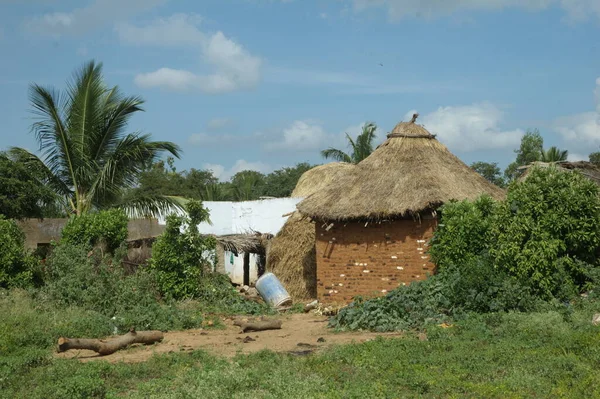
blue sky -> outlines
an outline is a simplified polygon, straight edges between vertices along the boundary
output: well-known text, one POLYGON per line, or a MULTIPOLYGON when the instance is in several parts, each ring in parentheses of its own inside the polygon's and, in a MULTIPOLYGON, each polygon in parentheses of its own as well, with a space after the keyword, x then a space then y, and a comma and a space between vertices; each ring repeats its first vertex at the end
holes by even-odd
POLYGON ((0 149, 18 145, 35 150, 27 93, 29 82, 62 88, 73 71, 91 58, 103 62, 107 84, 120 86, 126 93, 144 97, 146 112, 133 118, 129 130, 152 133, 156 139, 175 141, 185 150, 177 168, 210 168, 223 179, 244 168, 266 172, 303 161, 322 162, 318 151, 330 146, 345 148, 344 132, 355 135, 366 120, 378 123, 380 139, 415 110, 420 113, 420 121, 466 163, 479 160, 509 164, 523 132, 530 128, 539 128, 547 146, 556 145, 569 150, 571 159, 585 159, 590 152, 600 150, 600 0, 170 0, 0 0, 0 121, 0 149))

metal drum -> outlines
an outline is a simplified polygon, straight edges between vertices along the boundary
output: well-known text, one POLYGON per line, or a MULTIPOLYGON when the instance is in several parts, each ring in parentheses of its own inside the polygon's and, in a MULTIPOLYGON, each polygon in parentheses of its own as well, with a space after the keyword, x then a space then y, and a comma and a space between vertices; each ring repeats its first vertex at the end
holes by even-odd
POLYGON ((275 275, 269 272, 267 272, 257 280, 256 285, 257 290, 266 303, 276 308, 279 307, 291 304, 292 300, 289 294, 275 275))

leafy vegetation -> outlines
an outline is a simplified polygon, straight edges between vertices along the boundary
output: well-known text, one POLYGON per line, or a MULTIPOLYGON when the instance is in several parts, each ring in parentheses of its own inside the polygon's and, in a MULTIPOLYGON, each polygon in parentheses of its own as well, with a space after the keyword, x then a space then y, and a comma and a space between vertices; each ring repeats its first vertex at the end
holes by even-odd
POLYGON ((300 163, 293 167, 284 167, 266 175, 255 171, 246 170, 238 172, 227 182, 219 182, 210 170, 203 170, 191 169, 187 171, 176 171, 173 158, 168 158, 167 162, 159 161, 151 165, 140 174, 138 187, 128 192, 128 196, 134 198, 139 195, 145 196, 166 195, 206 201, 230 201, 255 200, 261 197, 285 197, 290 196, 302 174, 314 166, 307 163, 300 163))
MULTIPOLYGON (((0 348, 19 348, 0 358, 0 389, 3 396, 14 398, 66 398, 89 397, 169 398, 192 397, 215 398, 281 398, 285 397, 370 398, 438 398, 442 397, 489 398, 524 397, 553 398, 558 397, 587 398, 600 396, 597 382, 600 378, 600 337, 597 327, 590 324, 593 308, 582 303, 575 304, 569 315, 555 311, 528 313, 500 313, 477 316, 459 321, 449 328, 432 326, 426 331, 427 341, 421 341, 412 333, 391 339, 377 339, 366 343, 340 346, 311 356, 299 357, 265 351, 250 355, 239 355, 229 360, 198 351, 155 356, 146 362, 137 364, 97 362, 82 363, 71 360, 51 359, 48 349, 58 335, 72 335, 81 330, 89 331, 90 314, 68 308, 59 313, 50 309, 41 313, 26 296, 0 296, 0 313, 10 323, 0 325, 0 348)), ((95 337, 107 332, 97 329, 95 337)))
POLYGON ((506 187, 506 182, 501 171, 496 162, 484 162, 480 161, 478 162, 473 162, 470 166, 471 168, 481 175, 487 180, 496 185, 500 187, 506 187))
POLYGON ((0 152, 0 214, 11 219, 36 218, 54 216, 52 206, 54 201, 54 197, 49 189, 38 181, 27 169, 22 163, 12 161, 4 154, 0 152))
POLYGON ((356 140, 352 139, 346 132, 346 137, 352 150, 350 154, 338 149, 331 147, 325 150, 321 151, 321 155, 326 159, 332 159, 337 161, 357 164, 358 163, 370 155, 374 151, 373 142, 376 137, 376 133, 377 127, 375 123, 364 123, 361 133, 357 136, 356 140))
POLYGON ((515 150, 516 155, 516 160, 507 167, 504 174, 507 181, 514 181, 520 174, 519 167, 527 165, 535 161, 552 162, 566 161, 568 156, 568 151, 560 149, 554 146, 549 148, 548 150, 544 150, 543 145, 543 138, 538 130, 536 128, 535 130, 526 132, 521 139, 520 149, 515 150))
POLYGON ((38 260, 25 250, 24 244, 25 240, 25 235, 13 220, 6 220, 0 214, 0 288, 23 287, 27 287, 33 284, 36 275, 38 260))
POLYGON ((117 249, 127 237, 128 233, 128 219, 126 215, 122 210, 113 209, 110 210, 88 213, 78 216, 71 217, 63 229, 61 240, 64 244, 82 245, 90 248, 100 244, 106 247, 107 250, 111 252, 117 249))
POLYGON ((202 321, 202 316, 197 309, 193 311, 182 309, 174 302, 161 300, 155 285, 154 276, 142 269, 131 275, 126 275, 120 263, 121 253, 111 257, 104 255, 99 251, 90 252, 86 247, 61 244, 55 248, 46 263, 45 286, 33 297, 40 302, 62 308, 77 307, 97 314, 96 318, 111 326, 111 333, 127 331, 132 325, 139 329, 158 329, 165 330, 198 327, 202 321))
POLYGON ((215 238, 201 235, 198 230, 198 224, 208 220, 209 216, 208 212, 198 201, 190 201, 187 205, 188 216, 181 216, 173 214, 167 217, 165 231, 157 240, 153 246, 153 256, 150 262, 150 268, 156 276, 160 291, 164 295, 177 299, 198 297, 203 290, 201 286, 202 278, 214 265, 214 259, 209 258, 208 253, 216 248, 215 238))
POLYGON ((91 61, 76 72, 65 93, 33 84, 30 89, 30 101, 37 120, 32 126, 42 154, 42 159, 23 148, 11 148, 11 156, 28 167, 31 172, 56 194, 67 213, 83 214, 92 210, 117 206, 144 214, 155 214, 175 204, 170 199, 160 196, 130 198, 127 203, 122 202, 125 190, 133 186, 139 174, 147 164, 157 160, 165 151, 179 157, 180 148, 171 142, 151 141, 150 135, 133 133, 125 134, 125 129, 130 118, 142 109, 143 100, 135 96, 124 96, 117 87, 108 87, 103 80, 102 65, 91 61))
POLYGON ((555 168, 534 168, 525 182, 512 185, 508 192, 507 199, 499 205, 491 225, 489 240, 490 246, 489 251, 496 268, 506 271, 531 287, 536 294, 548 298, 556 296, 564 298, 574 295, 585 286, 588 264, 596 264, 596 256, 600 242, 600 201, 597 185, 578 173, 564 173, 555 168))

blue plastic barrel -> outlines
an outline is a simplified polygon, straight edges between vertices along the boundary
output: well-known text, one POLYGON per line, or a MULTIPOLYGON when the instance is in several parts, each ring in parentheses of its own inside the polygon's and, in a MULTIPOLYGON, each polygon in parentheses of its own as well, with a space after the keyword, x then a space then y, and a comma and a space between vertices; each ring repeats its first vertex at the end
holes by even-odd
POLYGON ((265 302, 276 308, 282 306, 290 304, 292 301, 291 297, 278 279, 274 274, 267 272, 257 280, 256 285, 257 290, 265 302))

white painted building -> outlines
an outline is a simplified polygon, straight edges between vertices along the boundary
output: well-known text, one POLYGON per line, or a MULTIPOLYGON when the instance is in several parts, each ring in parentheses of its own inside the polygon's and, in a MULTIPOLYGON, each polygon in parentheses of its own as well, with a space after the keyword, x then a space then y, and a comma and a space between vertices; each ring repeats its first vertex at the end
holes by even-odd
MULTIPOLYGON (((279 232, 287 220, 289 214, 296 210, 296 205, 304 198, 276 198, 260 200, 239 202, 221 201, 209 201, 203 202, 204 207, 209 211, 211 223, 203 222, 198 226, 200 233, 217 235, 244 234, 256 232, 267 233, 275 235, 279 232)), ((224 251, 222 260, 225 267, 225 271, 235 284, 244 284, 244 266, 245 254, 241 252, 237 255, 229 251, 224 251)), ((258 279, 258 267, 259 257, 255 254, 250 254, 247 260, 249 264, 247 268, 249 275, 246 281, 252 283, 258 279)), ((159 218, 159 224, 165 224, 165 218, 159 218)))

